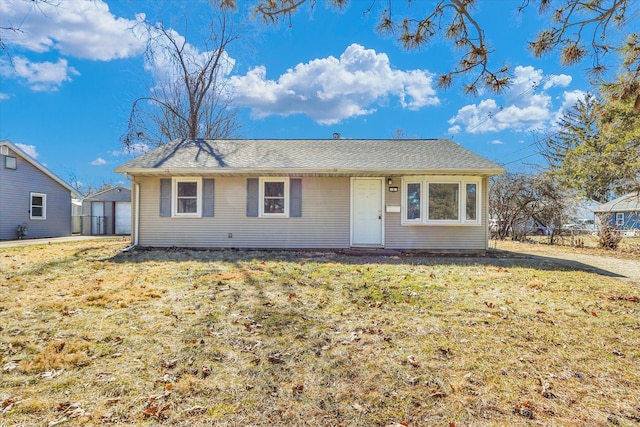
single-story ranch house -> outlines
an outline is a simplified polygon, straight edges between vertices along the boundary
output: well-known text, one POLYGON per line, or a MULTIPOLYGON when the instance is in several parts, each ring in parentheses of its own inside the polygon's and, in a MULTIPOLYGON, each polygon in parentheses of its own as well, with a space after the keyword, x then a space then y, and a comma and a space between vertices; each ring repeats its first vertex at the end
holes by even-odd
POLYGON ((607 203, 599 205, 594 211, 607 221, 609 226, 622 230, 640 230, 640 192, 632 192, 617 198, 607 203))
POLYGON ((158 247, 226 248, 346 249, 354 247, 421 250, 439 252, 485 253, 488 243, 488 185, 490 177, 504 172, 502 167, 448 140, 349 140, 339 139, 305 140, 175 140, 115 168, 132 182, 132 239, 135 246, 158 247))

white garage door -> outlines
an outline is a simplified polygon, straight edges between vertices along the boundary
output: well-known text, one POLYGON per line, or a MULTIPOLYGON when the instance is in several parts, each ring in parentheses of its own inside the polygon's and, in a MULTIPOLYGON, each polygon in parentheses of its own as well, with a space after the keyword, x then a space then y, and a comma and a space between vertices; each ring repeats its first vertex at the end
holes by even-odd
POLYGON ((131 234, 131 202, 116 202, 115 217, 115 234, 131 234))

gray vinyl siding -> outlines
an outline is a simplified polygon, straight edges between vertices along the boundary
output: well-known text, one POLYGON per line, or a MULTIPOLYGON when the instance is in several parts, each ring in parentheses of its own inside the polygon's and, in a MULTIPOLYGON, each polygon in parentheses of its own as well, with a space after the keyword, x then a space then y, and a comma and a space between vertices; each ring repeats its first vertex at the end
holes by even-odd
POLYGON ((15 170, 5 168, 5 156, 0 155, 0 240, 10 240, 17 239, 17 226, 23 224, 27 226, 28 232, 27 238, 38 238, 67 236, 71 234, 71 192, 62 186, 16 153, 9 149, 9 155, 17 158, 17 166, 15 170), (46 220, 30 219, 30 196, 32 192, 46 194, 46 220))
MULTIPOLYGON (((385 247, 391 249, 414 249, 440 251, 486 251, 488 243, 488 228, 487 224, 488 210, 488 179, 484 178, 481 185, 481 204, 481 225, 459 225, 453 226, 431 225, 401 225, 401 213, 385 213, 385 231, 386 236, 385 247)), ((400 191, 394 193, 387 191, 385 195, 387 206, 400 206, 403 193, 400 183, 396 182, 393 186, 398 186, 400 191)))
MULTIPOLYGON (((286 218, 264 218, 247 216, 247 177, 221 177, 215 177, 215 217, 183 218, 161 217, 158 208, 160 201, 160 177, 135 177, 140 184, 140 222, 139 245, 154 247, 253 248, 348 248, 350 244, 350 177, 302 177, 302 216, 286 218)), ((487 250, 488 181, 485 177, 481 185, 481 225, 442 226, 438 225, 406 226, 401 225, 401 213, 385 212, 385 247, 389 249, 412 249, 439 252, 481 252, 487 250)), ((400 206, 402 191, 398 177, 391 186, 398 186, 400 191, 391 193, 385 183, 385 206, 400 206)), ((132 204, 132 210, 136 207, 135 199, 132 204)))
POLYGON ((136 181, 140 183, 140 222, 139 245, 144 246, 169 247, 173 246, 211 248, 348 248, 350 243, 350 177, 302 177, 302 217, 275 218, 248 217, 246 200, 247 188, 247 177, 220 177, 215 179, 215 217, 183 218, 161 217, 158 209, 160 197, 160 179, 153 177, 136 177, 136 181))

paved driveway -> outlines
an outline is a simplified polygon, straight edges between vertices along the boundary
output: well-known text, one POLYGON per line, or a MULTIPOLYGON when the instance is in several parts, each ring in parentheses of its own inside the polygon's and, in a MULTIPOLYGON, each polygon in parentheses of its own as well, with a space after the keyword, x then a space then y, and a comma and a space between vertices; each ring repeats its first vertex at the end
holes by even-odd
POLYGON ((0 248, 25 246, 46 244, 89 240, 116 239, 121 239, 124 241, 130 241, 130 236, 87 236, 73 235, 75 236, 58 237, 54 238, 32 239, 15 240, 5 241, 0 241, 0 248))
POLYGON ((540 244, 537 245, 508 242, 498 242, 496 248, 501 251, 507 251, 517 256, 521 256, 535 258, 539 260, 577 269, 591 271, 598 274, 622 278, 640 283, 640 260, 616 257, 614 252, 605 255, 591 254, 575 251, 559 246, 551 246, 540 244))

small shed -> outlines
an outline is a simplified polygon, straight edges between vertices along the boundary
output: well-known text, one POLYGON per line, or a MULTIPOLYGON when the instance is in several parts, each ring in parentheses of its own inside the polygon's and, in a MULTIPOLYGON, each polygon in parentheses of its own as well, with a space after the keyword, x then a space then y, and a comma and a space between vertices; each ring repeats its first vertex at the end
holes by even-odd
POLYGON ((114 186, 85 197, 82 201, 82 205, 80 223, 80 231, 82 235, 129 235, 131 232, 131 189, 119 186, 114 186))

